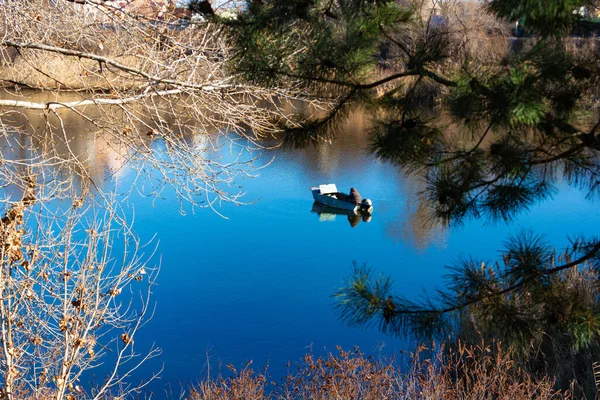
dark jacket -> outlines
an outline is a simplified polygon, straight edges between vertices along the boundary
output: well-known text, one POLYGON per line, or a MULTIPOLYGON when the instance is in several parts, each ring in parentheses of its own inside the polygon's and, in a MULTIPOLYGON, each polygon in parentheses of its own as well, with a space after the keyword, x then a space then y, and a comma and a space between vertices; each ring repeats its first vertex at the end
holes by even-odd
POLYGON ((362 198, 360 194, 356 188, 351 188, 350 193, 350 201, 351 201, 356 204, 360 204, 362 202, 362 198))

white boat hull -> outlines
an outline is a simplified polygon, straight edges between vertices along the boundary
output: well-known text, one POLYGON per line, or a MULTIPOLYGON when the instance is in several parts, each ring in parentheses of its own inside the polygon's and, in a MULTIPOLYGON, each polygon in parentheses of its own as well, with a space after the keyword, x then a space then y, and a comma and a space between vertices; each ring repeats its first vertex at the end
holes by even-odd
POLYGON ((334 194, 329 194, 325 195, 321 193, 320 189, 318 188, 312 188, 313 197, 315 201, 328 206, 352 211, 357 211, 360 205, 341 200, 334 197, 333 198, 334 194))

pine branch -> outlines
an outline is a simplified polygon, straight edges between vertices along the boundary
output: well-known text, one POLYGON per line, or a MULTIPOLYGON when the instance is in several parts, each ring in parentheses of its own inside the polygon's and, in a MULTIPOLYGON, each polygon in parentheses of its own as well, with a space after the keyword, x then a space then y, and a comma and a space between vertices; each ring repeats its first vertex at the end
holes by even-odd
MULTIPOLYGON (((461 271, 462 277, 456 276, 456 281, 459 285, 454 287, 453 292, 469 297, 466 301, 458 300, 455 295, 445 292, 439 292, 440 299, 447 307, 435 307, 431 298, 425 299, 424 303, 417 303, 409 301, 403 298, 390 295, 391 285, 389 279, 378 278, 374 283, 370 283, 370 270, 364 268, 355 268, 353 276, 348 286, 338 291, 335 295, 338 301, 338 306, 341 310, 343 319, 353 324, 367 324, 376 314, 382 317, 380 329, 384 331, 390 331, 396 334, 408 326, 416 327, 421 324, 425 324, 425 328, 431 330, 433 326, 443 321, 443 316, 463 310, 471 306, 519 291, 541 277, 554 275, 562 271, 579 266, 600 254, 600 239, 586 245, 588 251, 576 259, 555 267, 547 269, 534 268, 516 275, 515 282, 500 290, 497 286, 506 281, 513 272, 508 271, 500 281, 494 276, 492 282, 478 272, 474 275, 467 275, 469 270, 461 271), (472 282, 473 286, 468 289, 461 287, 466 282, 472 282), (467 295, 471 290, 479 294, 467 295), (384 287, 386 290, 374 290, 378 287, 384 287), (378 312, 373 309, 374 305, 378 312), (359 294, 357 288, 361 289, 359 294)), ((526 250, 530 244, 525 243, 526 249, 520 247, 511 251, 526 250)), ((534 243, 530 251, 540 250, 534 243)), ((524 266, 517 265, 511 268, 515 271, 524 266)))

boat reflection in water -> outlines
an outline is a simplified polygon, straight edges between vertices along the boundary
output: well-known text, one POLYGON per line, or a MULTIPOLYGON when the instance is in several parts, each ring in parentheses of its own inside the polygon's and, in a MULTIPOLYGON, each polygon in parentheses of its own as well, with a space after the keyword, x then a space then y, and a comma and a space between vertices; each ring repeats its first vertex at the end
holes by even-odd
POLYGON ((317 202, 315 201, 312 206, 311 212, 318 214, 320 222, 326 222, 335 221, 337 215, 342 215, 347 216, 348 221, 351 227, 353 228, 357 226, 361 220, 365 222, 370 222, 372 218, 371 214, 357 210, 349 210, 338 208, 331 207, 317 202))

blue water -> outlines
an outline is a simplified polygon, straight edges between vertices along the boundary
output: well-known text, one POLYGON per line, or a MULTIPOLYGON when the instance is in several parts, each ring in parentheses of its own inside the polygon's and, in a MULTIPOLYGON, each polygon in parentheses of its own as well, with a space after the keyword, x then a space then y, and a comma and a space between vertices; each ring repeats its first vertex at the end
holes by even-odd
MULTIPOLYGON (((193 209, 188 203, 180 204, 173 189, 168 187, 162 193, 162 198, 144 197, 135 191, 126 199, 120 199, 128 214, 135 215, 134 229, 144 242, 154 239, 159 252, 149 263, 162 265, 151 297, 156 308, 152 319, 135 337, 136 349, 142 353, 153 345, 162 348, 162 355, 147 362, 133 374, 132 384, 162 370, 161 377, 147 387, 159 398, 175 397, 203 378, 227 372, 226 363, 239 368, 251 361, 258 370, 266 366, 273 381, 280 380, 306 352, 323 355, 339 346, 348 349, 356 345, 372 356, 389 356, 412 346, 411 340, 384 336, 372 327, 364 329, 348 327, 339 320, 332 295, 351 271, 353 262, 366 263, 376 270, 392 276, 397 293, 414 299, 443 285, 446 265, 465 255, 494 262, 508 235, 527 228, 543 235, 560 250, 567 245, 569 236, 597 234, 600 220, 597 204, 585 198, 585 193, 562 184, 553 198, 536 205, 509 224, 477 220, 467 221, 463 226, 450 228, 435 227, 423 228, 423 217, 418 211, 417 193, 423 188, 419 178, 406 176, 394 166, 379 161, 367 153, 368 136, 359 117, 346 125, 332 143, 301 150, 273 150, 242 152, 243 159, 259 156, 253 165, 266 167, 255 171, 256 177, 235 180, 245 193, 245 206, 224 203, 216 208, 226 219, 209 209, 193 209), (345 215, 321 215, 311 212, 313 204, 310 187, 322 183, 336 183, 343 192, 357 186, 363 196, 371 198, 375 208, 371 222, 361 222, 353 228, 345 215)), ((115 179, 120 192, 131 190, 136 173, 118 160, 117 152, 92 157, 91 171, 96 183, 109 189, 111 182, 101 182, 102 178, 115 179)), ((83 149, 92 148, 88 134, 72 146, 83 149)), ((101 380, 105 370, 101 366, 83 379, 101 380)), ((228 147, 210 156, 230 159, 228 147)), ((162 151, 159 139, 154 149, 162 151)))
MULTIPOLYGON (((207 209, 182 214, 173 192, 166 190, 162 201, 133 195, 127 203, 135 212, 135 229, 144 240, 157 235, 162 264, 152 298, 156 305, 154 317, 137 336, 136 344, 140 350, 155 344, 162 348, 162 356, 146 363, 134 376, 142 379, 163 368, 161 379, 149 386, 159 397, 179 392, 206 376, 226 372, 225 364, 242 367, 250 360, 257 369, 267 366, 273 380, 280 380, 288 372, 287 362, 296 363, 308 351, 321 355, 338 347, 350 348, 357 345, 367 354, 388 356, 411 346, 407 339, 386 337, 373 328, 361 329, 348 327, 339 321, 331 296, 350 272, 353 262, 366 263, 393 278, 395 291, 410 298, 416 298, 443 285, 444 267, 463 255, 494 261, 508 235, 525 228, 543 234, 560 249, 568 245, 568 236, 597 234, 600 218, 596 205, 577 189, 562 184, 553 199, 542 202, 509 224, 470 220, 462 227, 421 229, 415 194, 422 188, 417 178, 404 176, 399 170, 368 155, 366 133, 354 128, 331 144, 303 150, 272 150, 263 152, 256 164, 266 163, 275 155, 274 162, 258 172, 257 177, 237 181, 247 193, 243 199, 254 202, 243 207, 224 203, 219 209, 226 219, 207 209), (334 220, 312 213, 311 185, 333 182, 346 192, 353 185, 373 201, 375 208, 372 220, 352 228, 345 215, 337 215, 334 220)), ((119 184, 126 188, 131 178, 128 174, 119 184)))

